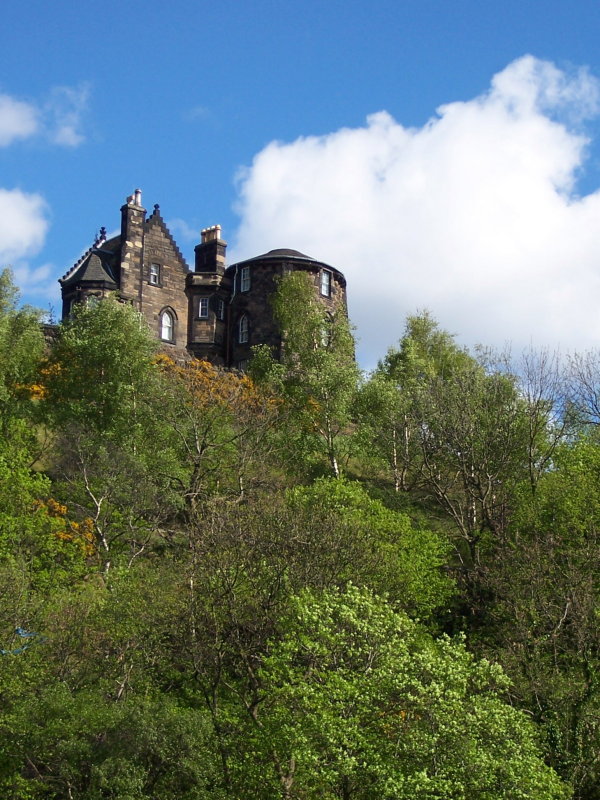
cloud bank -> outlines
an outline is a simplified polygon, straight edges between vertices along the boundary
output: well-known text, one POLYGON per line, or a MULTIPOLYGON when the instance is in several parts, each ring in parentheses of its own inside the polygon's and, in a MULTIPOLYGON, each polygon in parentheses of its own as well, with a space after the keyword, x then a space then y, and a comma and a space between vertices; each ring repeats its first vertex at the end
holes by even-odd
POLYGON ((293 247, 340 268, 348 278, 350 314, 358 329, 359 355, 364 366, 372 366, 401 335, 406 315, 426 308, 463 343, 521 347, 541 345, 566 349, 600 346, 600 190, 582 197, 574 192, 590 144, 582 132, 582 123, 600 111, 600 83, 583 69, 567 72, 527 55, 494 76, 488 91, 470 100, 442 105, 423 128, 406 128, 384 111, 370 115, 363 128, 339 130, 321 137, 305 136, 291 143, 271 142, 238 177, 240 223, 233 257, 245 257, 277 247, 293 247))
MULTIPOLYGON (((88 94, 87 84, 76 87, 54 87, 45 100, 39 103, 29 102, 0 93, 0 147, 7 147, 19 140, 39 138, 53 145, 75 147, 83 142, 82 121, 87 106, 88 94)), ((50 264, 32 268, 25 260, 38 253, 43 246, 49 225, 47 204, 40 194, 33 192, 26 192, 19 188, 0 188, 0 269, 10 265, 21 289, 28 292, 47 294, 49 290, 48 281, 52 270, 50 264)), ((53 281, 51 293, 55 294, 53 281)))

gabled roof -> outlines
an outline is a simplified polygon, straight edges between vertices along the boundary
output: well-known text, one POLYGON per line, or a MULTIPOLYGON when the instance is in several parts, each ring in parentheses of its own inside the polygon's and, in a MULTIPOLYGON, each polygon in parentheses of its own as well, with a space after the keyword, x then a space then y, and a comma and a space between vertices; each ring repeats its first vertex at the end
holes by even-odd
POLYGON ((173 249, 181 263, 189 272, 190 269, 176 242, 166 225, 160 213, 160 209, 158 204, 154 204, 154 209, 152 213, 145 222, 145 226, 146 230, 153 226, 159 227, 163 232, 173 248, 173 249))

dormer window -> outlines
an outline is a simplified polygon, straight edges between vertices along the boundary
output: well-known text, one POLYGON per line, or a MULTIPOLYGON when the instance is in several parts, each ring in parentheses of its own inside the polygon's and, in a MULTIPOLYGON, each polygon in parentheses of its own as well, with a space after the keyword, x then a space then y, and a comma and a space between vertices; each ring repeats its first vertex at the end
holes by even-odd
POLYGON ((151 263, 149 271, 149 283, 152 285, 159 285, 160 281, 160 265, 155 263, 151 263))
POLYGON ((198 318, 203 319, 207 319, 209 315, 209 301, 207 297, 201 297, 198 301, 198 318))
POLYGON ((251 283, 250 278, 250 266, 245 266, 241 268, 240 279, 240 291, 245 292, 249 291, 251 283))
POLYGON ((320 292, 322 296, 329 297, 331 296, 331 279, 332 275, 330 271, 323 269, 320 275, 320 292))

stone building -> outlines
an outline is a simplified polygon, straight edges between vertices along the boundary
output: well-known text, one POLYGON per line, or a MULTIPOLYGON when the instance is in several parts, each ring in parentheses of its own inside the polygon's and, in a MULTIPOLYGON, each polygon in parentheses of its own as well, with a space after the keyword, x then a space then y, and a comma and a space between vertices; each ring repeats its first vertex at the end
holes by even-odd
POLYGON ((346 282, 342 273, 329 265, 291 249, 277 249, 232 265, 226 266, 226 242, 222 239, 220 225, 204 229, 195 251, 194 270, 190 269, 162 217, 157 204, 149 217, 142 206, 141 191, 136 190, 121 208, 121 234, 108 240, 103 227, 93 244, 60 280, 63 303, 62 319, 68 316, 74 303, 93 302, 114 291, 123 302, 129 302, 142 314, 166 351, 179 358, 191 355, 225 366, 245 370, 254 345, 267 344, 279 355, 281 339, 272 315, 269 298, 275 290, 277 278, 297 269, 307 272, 313 281, 316 293, 326 308, 332 310, 346 305, 346 282))

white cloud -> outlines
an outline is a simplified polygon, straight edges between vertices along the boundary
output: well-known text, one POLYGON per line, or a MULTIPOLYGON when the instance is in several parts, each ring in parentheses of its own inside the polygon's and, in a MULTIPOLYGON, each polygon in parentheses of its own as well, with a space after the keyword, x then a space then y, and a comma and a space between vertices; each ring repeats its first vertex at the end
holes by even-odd
POLYGON ((15 140, 41 136, 58 146, 75 147, 82 143, 85 139, 82 129, 83 118, 88 105, 89 89, 88 84, 82 84, 76 87, 61 86, 52 88, 46 100, 37 104, 16 99, 7 94, 0 94, 0 147, 11 145, 15 140))
POLYGON ((89 93, 89 88, 87 84, 82 84, 75 88, 66 86, 54 87, 51 92, 50 97, 45 106, 47 133, 51 142, 55 144, 70 147, 76 147, 84 141, 85 137, 82 132, 82 124, 83 116, 87 108, 89 93))
POLYGON ((0 94, 0 147, 8 146, 18 139, 30 137, 39 130, 39 112, 33 105, 13 98, 5 94, 0 94))
POLYGON ((0 267, 6 266, 36 253, 42 246, 48 229, 47 210, 46 203, 39 194, 29 194, 17 189, 7 190, 0 187, 0 267))
POLYGON ((33 298, 40 298, 31 301, 43 307, 47 303, 55 308, 59 307, 60 301, 60 290, 55 276, 56 272, 54 265, 48 263, 35 267, 26 262, 19 261, 12 268, 13 275, 21 293, 33 298))
MULTIPOLYGON (((0 268, 11 266, 18 284, 23 291, 56 297, 56 281, 50 280, 51 268, 48 264, 36 267, 30 266, 27 259, 39 252, 44 243, 49 226, 47 205, 42 196, 36 193, 28 193, 17 188, 9 189, 0 187, 0 268)), ((42 137, 54 144, 70 147, 78 146, 84 139, 81 129, 81 121, 87 105, 88 86, 82 85, 76 88, 66 87, 55 87, 50 91, 48 99, 38 105, 16 99, 6 94, 0 94, 0 147, 10 145, 20 138, 42 137)))
POLYGON ((561 71, 552 64, 525 55, 493 77, 489 91, 471 100, 446 104, 422 129, 405 128, 384 111, 371 115, 362 129, 342 129, 322 137, 303 137, 292 143, 271 142, 239 176, 239 210, 241 217, 233 258, 247 257, 279 246, 298 249, 340 268, 348 278, 350 313, 358 328, 360 360, 371 366, 402 333, 405 316, 425 307, 462 342, 503 345, 510 340, 516 348, 534 343, 567 348, 600 345, 600 190, 581 198, 573 194, 576 178, 585 160, 588 142, 578 129, 580 122, 599 112, 599 82, 584 70, 561 71))
POLYGON ((55 286, 56 282, 52 277, 53 271, 51 265, 46 264, 36 267, 31 267, 26 259, 37 254, 43 245, 49 224, 47 218, 47 206, 43 198, 38 194, 29 194, 17 189, 8 190, 0 188, 0 270, 7 266, 11 267, 17 284, 22 292, 39 295, 56 300, 57 293, 55 286))

